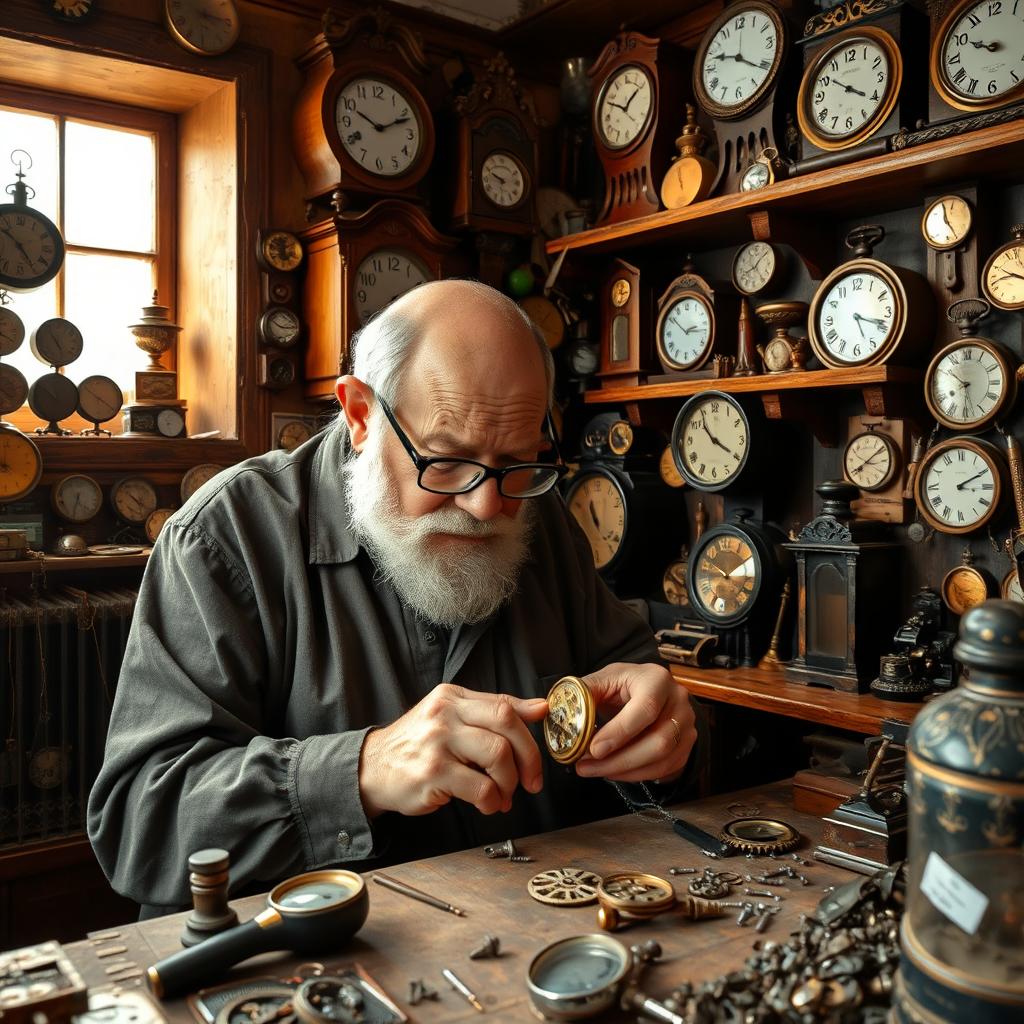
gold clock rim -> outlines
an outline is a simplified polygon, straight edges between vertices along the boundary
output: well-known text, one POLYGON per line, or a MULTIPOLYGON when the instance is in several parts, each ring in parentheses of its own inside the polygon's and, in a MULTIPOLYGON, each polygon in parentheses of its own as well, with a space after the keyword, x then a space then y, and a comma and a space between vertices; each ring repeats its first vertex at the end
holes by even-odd
POLYGON ((820 149, 830 152, 835 152, 848 149, 871 137, 891 114, 899 96, 903 78, 903 58, 898 46, 890 33, 874 26, 858 26, 854 25, 832 37, 804 70, 799 87, 796 104, 798 125, 802 135, 820 149), (867 37, 880 45, 886 52, 890 65, 891 72, 886 94, 873 115, 859 129, 844 137, 825 136, 819 133, 814 126, 814 120, 805 109, 813 92, 813 83, 820 69, 831 54, 847 45, 853 37, 867 37))
POLYGON ((952 430, 969 433, 986 431, 1005 409, 1012 407, 1016 399, 1017 384, 1016 369, 1012 364, 1009 351, 1001 344, 989 339, 971 336, 959 338, 943 347, 930 361, 924 375, 924 394, 927 407, 934 419, 942 425, 952 430), (950 352, 968 345, 984 348, 1000 365, 1006 384, 1002 398, 983 419, 966 423, 951 420, 933 403, 931 383, 940 362, 950 352))
POLYGON ((484 199, 496 209, 505 212, 511 212, 517 210, 527 202, 531 194, 532 184, 532 178, 523 161, 514 153, 507 149, 497 146, 486 153, 480 162, 480 172, 481 179, 480 192, 484 199), (518 168, 523 179, 523 194, 517 202, 509 206, 503 206, 495 202, 485 191, 482 184, 483 166, 487 159, 496 154, 500 154, 509 158, 518 168))
POLYGON ((171 0, 164 0, 165 23, 173 39, 184 48, 197 55, 207 57, 219 56, 227 52, 236 45, 241 33, 241 19, 238 9, 237 3, 232 0, 232 8, 234 15, 234 32, 230 41, 223 48, 211 49, 202 48, 191 42, 178 28, 174 22, 171 12, 171 0))
POLYGON ((582 700, 584 708, 584 723, 575 741, 567 751, 556 753, 548 742, 546 727, 542 726, 546 750, 553 760, 562 765, 572 765, 585 754, 596 729, 596 703, 592 693, 579 676, 566 675, 559 678, 550 688, 546 696, 549 701, 554 690, 563 684, 571 685, 582 693, 582 700))
POLYGON ((16 438, 16 443, 25 442, 34 456, 35 466, 31 482, 25 487, 19 491, 0 496, 0 500, 5 504, 20 500, 32 492, 39 483, 43 470, 43 461, 39 447, 31 437, 9 424, 4 423, 0 425, 0 431, 8 432, 16 438))
POLYGON ((673 449, 671 442, 665 446, 659 458, 659 477, 665 485, 677 490, 686 487, 686 481, 679 472, 674 459, 673 449), (675 478, 671 481, 667 479, 663 469, 666 462, 671 465, 672 469, 675 474, 675 478), (673 481, 678 478, 678 483, 673 481))
POLYGON ((945 42, 955 23, 967 9, 978 5, 978 0, 960 0, 953 4, 943 17, 935 33, 929 55, 929 72, 932 85, 944 102, 958 110, 967 111, 984 111, 1008 105, 1024 96, 1024 80, 995 100, 979 97, 977 101, 972 102, 953 90, 952 86, 945 77, 941 55, 945 47, 945 42))
POLYGON ((694 288, 685 288, 672 291, 660 308, 655 326, 655 341, 657 354, 666 368, 679 371, 688 371, 701 369, 709 360, 713 352, 717 326, 715 312, 713 304, 706 294, 694 288), (709 336, 702 352, 694 361, 684 364, 670 358, 665 350, 662 334, 662 327, 669 311, 686 298, 694 298, 702 304, 708 314, 710 326, 709 336))
POLYGON ((95 478, 86 473, 77 471, 63 475, 51 485, 50 496, 50 504, 56 515, 67 522, 78 524, 88 522, 96 516, 102 507, 103 501, 102 487, 95 478), (80 478, 87 480, 94 488, 99 497, 99 503, 95 511, 90 515, 84 518, 76 518, 66 515, 61 511, 58 500, 61 489, 71 480, 80 478))
POLYGON ((769 241, 761 239, 754 239, 741 245, 737 250, 733 258, 730 274, 733 286, 742 294, 751 297, 769 288, 781 271, 781 252, 778 247, 769 241), (763 286, 753 291, 748 291, 740 285, 736 272, 737 264, 741 255, 752 246, 757 244, 765 245, 772 251, 774 260, 772 272, 763 286))
POLYGON ((763 588, 766 571, 766 562, 753 538, 740 523, 726 522, 714 527, 703 534, 690 554, 687 583, 692 609, 704 620, 723 627, 738 625, 746 621, 751 615, 763 588), (700 559, 712 541, 725 536, 735 537, 750 550, 750 555, 755 561, 757 571, 752 578, 755 584, 749 601, 743 606, 738 606, 735 611, 724 614, 715 613, 704 601, 699 592, 699 588, 691 585, 691 577, 696 578, 700 559))
POLYGON ((1010 311, 1024 309, 1024 300, 1018 303, 1012 303, 1008 304, 1001 300, 994 297, 989 288, 988 279, 989 272, 997 259, 1004 253, 1016 248, 1020 248, 1024 256, 1024 237, 1015 237, 1009 241, 999 246, 989 257, 985 264, 980 277, 981 288, 986 299, 999 309, 1010 311))
POLYGON ((646 67, 631 60, 618 64, 606 73, 592 105, 591 121, 595 145, 617 159, 627 155, 644 143, 650 134, 656 120, 656 112, 660 97, 657 77, 646 67), (613 146, 608 142, 600 125, 600 111, 602 102, 612 79, 622 72, 633 67, 648 78, 651 86, 652 100, 643 124, 635 137, 623 146, 613 146))
POLYGON ((4 415, 12 413, 23 407, 28 399, 29 389, 29 385, 25 377, 18 368, 9 363, 4 363, 0 362, 0 375, 6 375, 14 379, 21 397, 17 405, 10 408, 0 405, 0 415, 4 415))
POLYGON ((1009 596, 1010 581, 1017 576, 1017 570, 1015 566, 1006 573, 1000 582, 1000 595, 1003 600, 1017 600, 1009 596))
POLYGON ((962 615, 977 605, 972 605, 968 608, 959 609, 953 605, 947 595, 947 587, 956 576, 967 575, 977 579, 985 590, 985 596, 982 600, 987 599, 989 589, 988 582, 983 575, 976 567, 962 564, 953 567, 946 572, 940 586, 940 594, 945 605, 954 615, 962 615))
POLYGON ((982 529, 994 519, 1000 509, 1007 469, 999 449, 989 442, 969 436, 958 436, 941 442, 926 452, 920 462, 914 477, 914 500, 919 513, 932 528, 941 533, 960 536, 982 529), (981 519, 963 527, 954 527, 933 515, 928 502, 922 492, 928 469, 936 459, 947 451, 955 448, 967 448, 982 457, 993 471, 994 488, 991 506, 981 519))
POLYGON ((789 45, 789 26, 777 8, 763 0, 742 0, 722 11, 705 31, 695 55, 692 74, 694 98, 703 111, 719 121, 735 121, 748 114, 761 104, 772 87, 777 85, 779 73, 789 45), (777 42, 773 62, 763 82, 751 96, 736 106, 723 106, 708 95, 704 87, 702 71, 707 50, 719 29, 738 14, 753 9, 759 10, 775 24, 777 42), (737 10, 742 5, 743 11, 737 10))
POLYGON ((906 334, 908 297, 902 280, 892 267, 872 257, 860 257, 846 262, 837 267, 822 281, 811 300, 808 312, 808 335, 813 352, 826 367, 834 369, 845 369, 878 365, 886 361, 896 350, 906 334), (868 271, 885 279, 899 303, 893 329, 886 341, 871 357, 865 360, 851 361, 835 360, 818 337, 817 318, 824 297, 835 282, 859 270, 868 271))
POLYGON ((667 879, 647 873, 636 871, 618 871, 602 877, 597 889, 598 904, 639 917, 656 916, 675 904, 677 897, 673 886, 667 879), (652 885, 661 892, 660 898, 653 902, 638 903, 628 897, 618 897, 608 892, 605 886, 607 882, 628 879, 652 885))
POLYGON ((884 489, 892 483, 901 467, 901 455, 898 444, 890 435, 873 430, 865 429, 850 438, 844 449, 842 459, 844 476, 848 481, 861 490, 869 493, 873 493, 884 489), (888 471, 880 482, 872 486, 865 486, 854 480, 848 472, 846 462, 848 454, 854 443, 863 436, 870 436, 880 439, 889 452, 890 456, 890 465, 888 471))
POLYGON ((259 250, 263 260, 272 271, 278 273, 293 273, 300 267, 305 257, 305 249, 300 238, 292 232, 285 229, 274 228, 267 230, 260 235, 259 250), (268 245, 273 236, 284 235, 291 239, 298 248, 299 254, 294 265, 285 267, 275 265, 272 258, 268 253, 268 245))
POLYGON ((617 456, 624 456, 631 449, 634 439, 634 433, 632 425, 625 419, 619 419, 609 425, 607 435, 607 444, 610 451, 617 456), (617 447, 613 440, 614 429, 623 423, 627 428, 629 432, 629 437, 624 447, 620 445, 617 447))
POLYGON ((964 197, 956 193, 947 193, 935 199, 926 207, 921 219, 921 232, 928 246, 937 252, 946 252, 956 249, 969 238, 974 228, 975 211, 973 205, 964 197), (969 220, 967 228, 963 236, 951 243, 937 243, 930 238, 926 228, 928 216, 935 207, 952 198, 963 203, 968 211, 969 220))

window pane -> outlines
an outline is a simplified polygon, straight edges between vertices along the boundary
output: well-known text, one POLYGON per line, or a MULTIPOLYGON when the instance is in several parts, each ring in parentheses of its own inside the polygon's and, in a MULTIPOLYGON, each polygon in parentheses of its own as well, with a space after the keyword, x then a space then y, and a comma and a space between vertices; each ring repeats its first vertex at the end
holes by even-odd
POLYGON ((65 265, 65 314, 84 334, 84 349, 81 357, 69 366, 66 372, 76 383, 91 374, 103 374, 113 378, 125 393, 126 401, 134 388, 134 372, 147 366, 148 358, 136 345, 127 325, 138 322, 143 306, 150 304, 155 284, 155 267, 152 260, 69 253, 65 265))
POLYGON ((21 347, 3 361, 17 367, 25 376, 29 384, 43 374, 49 372, 49 367, 36 359, 31 351, 29 340, 33 332, 42 322, 57 315, 56 279, 44 286, 29 292, 10 293, 10 301, 8 308, 18 315, 25 325, 26 335, 21 347))
POLYGON ((150 135, 68 121, 65 130, 65 238, 68 243, 111 249, 126 249, 139 252, 153 252, 155 248, 155 141, 150 135))
MULTIPOLYGON (((16 149, 28 151, 33 166, 24 165, 25 183, 35 191, 35 196, 29 199, 29 205, 38 210, 58 224, 58 142, 57 121, 51 116, 0 109, 0 185, 5 189, 16 180, 17 169, 10 159, 11 152, 16 149)), ((0 194, 0 203, 12 202, 8 196, 0 194)))

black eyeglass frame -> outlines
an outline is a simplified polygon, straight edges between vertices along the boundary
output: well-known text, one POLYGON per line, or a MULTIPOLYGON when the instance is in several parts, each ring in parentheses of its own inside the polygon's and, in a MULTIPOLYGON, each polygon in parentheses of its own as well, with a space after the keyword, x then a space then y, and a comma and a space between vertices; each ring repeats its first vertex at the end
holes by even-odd
POLYGON ((526 500, 549 492, 569 471, 562 458, 550 412, 545 413, 545 424, 557 461, 553 463, 534 462, 513 464, 502 468, 491 467, 474 460, 449 456, 424 456, 416 450, 410 439, 399 423, 390 407, 380 395, 375 395, 385 415, 418 472, 417 484, 422 489, 432 493, 449 495, 469 493, 491 478, 497 480, 498 491, 502 496, 518 500, 526 500), (422 478, 426 470, 438 463, 456 463, 470 465, 483 470, 482 475, 466 488, 456 491, 443 491, 423 485, 422 478), (523 470, 538 469, 553 471, 557 474, 546 489, 535 494, 525 495, 506 494, 503 488, 503 480, 507 474, 523 470))

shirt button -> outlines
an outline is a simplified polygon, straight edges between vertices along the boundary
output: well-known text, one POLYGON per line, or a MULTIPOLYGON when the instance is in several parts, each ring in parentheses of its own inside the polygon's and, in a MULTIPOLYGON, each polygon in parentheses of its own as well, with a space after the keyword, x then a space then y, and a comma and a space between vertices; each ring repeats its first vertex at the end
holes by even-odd
POLYGON ((337 836, 337 844, 344 850, 348 850, 351 845, 351 837, 347 831, 341 830, 337 836))
POLYGON ((436 643, 437 639, 436 635, 432 630, 427 630, 424 634, 424 639, 427 644, 432 644, 436 643))

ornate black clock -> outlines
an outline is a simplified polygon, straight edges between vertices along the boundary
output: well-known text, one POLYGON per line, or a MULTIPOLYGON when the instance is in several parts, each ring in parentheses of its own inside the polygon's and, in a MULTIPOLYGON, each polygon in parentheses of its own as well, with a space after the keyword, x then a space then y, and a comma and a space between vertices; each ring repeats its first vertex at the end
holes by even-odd
POLYGON ((0 204, 0 288, 18 292, 27 291, 40 287, 53 279, 61 269, 65 254, 64 242, 56 225, 43 214, 27 205, 36 192, 24 182, 24 168, 32 168, 31 158, 23 149, 12 152, 12 161, 17 168, 16 181, 7 186, 6 193, 12 197, 12 203, 0 204))

